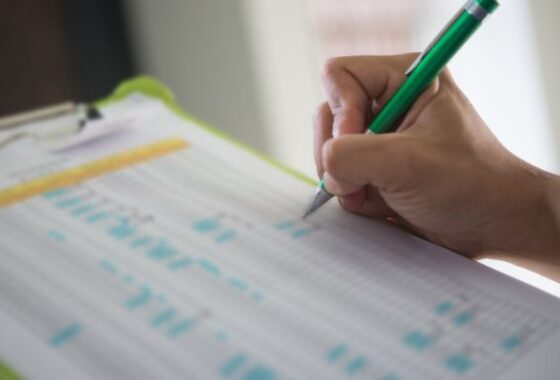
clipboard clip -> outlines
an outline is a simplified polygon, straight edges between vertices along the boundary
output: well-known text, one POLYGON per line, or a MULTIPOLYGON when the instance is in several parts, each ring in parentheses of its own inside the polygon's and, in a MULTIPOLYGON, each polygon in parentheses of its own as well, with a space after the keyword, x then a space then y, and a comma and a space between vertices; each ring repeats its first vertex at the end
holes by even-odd
POLYGON ((4 134, 0 139, 0 148, 1 148, 23 138, 32 138, 36 140, 53 139, 75 134, 79 134, 86 126, 89 123, 96 120, 100 120, 104 117, 97 108, 91 105, 81 104, 75 104, 70 102, 66 102, 34 111, 18 114, 0 119, 0 132, 4 134))

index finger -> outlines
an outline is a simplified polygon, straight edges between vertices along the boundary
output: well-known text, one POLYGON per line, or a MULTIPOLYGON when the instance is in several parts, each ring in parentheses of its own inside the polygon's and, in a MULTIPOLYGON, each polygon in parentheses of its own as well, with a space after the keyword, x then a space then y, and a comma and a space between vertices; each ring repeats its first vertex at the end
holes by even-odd
POLYGON ((413 61, 415 54, 402 56, 358 56, 331 58, 326 63, 323 69, 322 76, 323 84, 327 93, 328 102, 333 115, 333 135, 352 133, 362 133, 366 127, 366 117, 371 111, 371 101, 377 99, 381 105, 387 97, 387 94, 393 93, 404 79, 404 73, 407 66, 413 61))

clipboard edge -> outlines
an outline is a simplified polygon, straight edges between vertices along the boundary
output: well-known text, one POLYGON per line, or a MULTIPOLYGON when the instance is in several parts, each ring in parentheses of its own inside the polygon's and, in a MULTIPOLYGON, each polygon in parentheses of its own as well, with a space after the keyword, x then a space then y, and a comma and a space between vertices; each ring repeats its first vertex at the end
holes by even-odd
POLYGON ((94 102, 94 105, 101 108, 107 105, 120 101, 135 92, 139 92, 147 96, 161 100, 172 111, 177 115, 185 120, 190 122, 212 134, 248 152, 262 160, 292 176, 301 180, 313 186, 318 185, 317 181, 289 166, 240 141, 226 133, 187 113, 176 101, 173 92, 164 84, 158 80, 148 75, 139 75, 122 81, 110 95, 94 102))

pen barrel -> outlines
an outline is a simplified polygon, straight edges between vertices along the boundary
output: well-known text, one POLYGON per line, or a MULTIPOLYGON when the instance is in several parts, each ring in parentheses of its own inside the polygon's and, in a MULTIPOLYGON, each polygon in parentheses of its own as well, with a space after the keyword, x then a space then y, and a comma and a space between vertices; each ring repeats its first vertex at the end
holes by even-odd
POLYGON ((381 111, 377 116, 369 127, 370 131, 377 134, 391 132, 398 128, 400 118, 406 113, 421 94, 433 81, 454 55, 476 30, 481 25, 481 21, 468 12, 463 10, 440 38, 435 43, 425 55, 381 111))

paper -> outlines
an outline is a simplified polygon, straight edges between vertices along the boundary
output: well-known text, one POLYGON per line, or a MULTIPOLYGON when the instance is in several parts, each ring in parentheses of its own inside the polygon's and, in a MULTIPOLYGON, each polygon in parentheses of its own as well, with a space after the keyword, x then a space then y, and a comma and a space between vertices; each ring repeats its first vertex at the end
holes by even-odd
POLYGON ((267 380, 278 379, 407 379, 554 378, 560 371, 557 355, 560 345, 560 304, 556 299, 471 261, 408 235, 387 224, 353 216, 341 211, 334 202, 305 221, 299 219, 313 188, 162 108, 143 119, 143 126, 169 128, 190 143, 187 149, 70 187, 53 191, 0 210, 0 359, 27 378, 131 378, 267 380))

